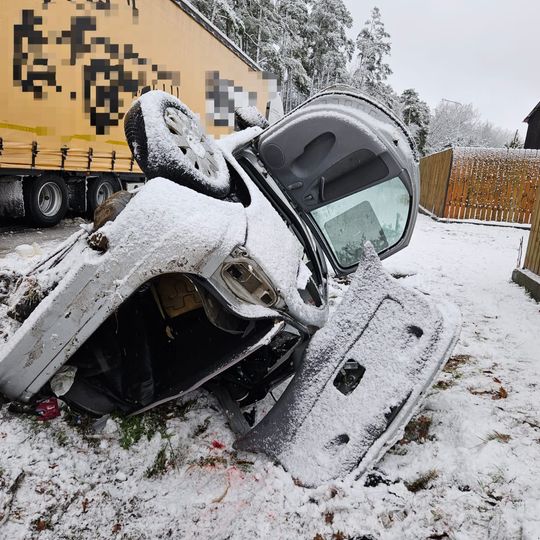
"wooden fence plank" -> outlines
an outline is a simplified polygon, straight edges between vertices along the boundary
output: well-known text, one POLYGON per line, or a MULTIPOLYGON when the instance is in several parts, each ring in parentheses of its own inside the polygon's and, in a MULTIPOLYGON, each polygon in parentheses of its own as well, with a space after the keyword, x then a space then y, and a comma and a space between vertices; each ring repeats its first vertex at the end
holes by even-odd
POLYGON ((540 192, 537 192, 536 201, 533 213, 533 217, 527 250, 525 260, 524 267, 529 270, 539 275, 540 275, 540 192))
POLYGON ((444 206, 448 187, 448 181, 452 163, 453 151, 450 149, 421 160, 420 167, 421 184, 420 203, 422 207, 436 215, 441 215, 444 210, 444 206))
POLYGON ((518 149, 492 149, 459 147, 434 154, 423 158, 420 163, 421 179, 421 190, 420 205, 439 217, 454 219, 472 219, 486 221, 503 221, 517 223, 531 223, 533 207, 540 184, 540 158, 538 151, 518 149))

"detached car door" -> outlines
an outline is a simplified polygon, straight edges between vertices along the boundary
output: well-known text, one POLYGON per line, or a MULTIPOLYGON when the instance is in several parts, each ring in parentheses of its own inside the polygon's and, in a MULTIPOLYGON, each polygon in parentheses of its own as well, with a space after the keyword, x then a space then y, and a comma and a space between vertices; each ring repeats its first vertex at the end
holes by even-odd
POLYGON ((349 274, 356 269, 361 258, 365 241, 371 241, 381 259, 397 252, 409 244, 417 214, 419 183, 418 164, 414 144, 402 123, 391 113, 369 98, 348 89, 324 91, 305 103, 261 134, 258 148, 261 159, 276 182, 315 236, 338 275, 349 274))

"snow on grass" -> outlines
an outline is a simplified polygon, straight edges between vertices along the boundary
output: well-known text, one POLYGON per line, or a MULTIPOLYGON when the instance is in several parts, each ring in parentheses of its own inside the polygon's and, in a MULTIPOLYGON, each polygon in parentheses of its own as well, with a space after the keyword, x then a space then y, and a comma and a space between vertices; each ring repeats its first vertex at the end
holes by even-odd
MULTIPOLYGON (((64 411, 62 418, 46 423, 0 410, 0 538, 220 538, 325 539, 352 538, 395 539, 443 538, 458 539, 540 539, 540 324, 540 306, 510 280, 521 238, 529 233, 516 229, 437 223, 421 215, 410 248, 383 263, 405 284, 459 304, 463 315, 463 332, 453 357, 401 442, 396 444, 365 482, 331 482, 314 490, 298 486, 288 473, 262 456, 232 451, 233 436, 213 399, 202 392, 186 402, 159 409, 143 420, 111 420, 98 437, 77 416, 64 411)), ((341 294, 342 283, 332 287, 333 301, 341 294)))

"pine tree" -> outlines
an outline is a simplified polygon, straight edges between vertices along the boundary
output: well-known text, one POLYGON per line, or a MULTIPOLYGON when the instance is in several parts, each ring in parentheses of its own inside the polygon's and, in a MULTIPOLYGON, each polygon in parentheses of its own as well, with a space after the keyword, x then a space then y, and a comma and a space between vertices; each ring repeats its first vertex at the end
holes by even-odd
POLYGON ((348 81, 347 64, 351 59, 354 49, 354 43, 346 36, 346 30, 352 26, 352 17, 342 0, 313 0, 306 28, 306 56, 304 60, 304 65, 307 73, 311 80, 312 92, 332 84, 348 81))
POLYGON ((307 48, 306 29, 308 25, 309 13, 308 2, 304 0, 278 0, 275 6, 279 23, 279 27, 275 37, 275 54, 268 64, 269 71, 279 76, 282 84, 282 93, 285 110, 290 110, 304 100, 309 94, 311 86, 311 80, 305 68, 303 61, 305 57, 307 48))
POLYGON ((272 44, 275 32, 276 20, 274 4, 269 0, 234 0, 235 11, 242 21, 242 26, 239 37, 239 45, 245 53, 258 63, 264 62, 268 53, 268 47, 272 44))
POLYGON ((193 4, 245 52, 265 70, 277 76, 283 86, 285 106, 288 110, 303 101, 309 96, 313 84, 305 68, 308 48, 307 35, 310 0, 194 0, 193 4))
POLYGON ((417 147, 420 154, 425 156, 426 145, 428 136, 430 119, 430 109, 426 102, 420 100, 419 95, 414 89, 407 89, 400 95, 401 111, 401 115, 405 124, 408 126, 416 142, 417 147))
POLYGON ((243 22, 236 10, 235 0, 192 0, 192 4, 216 26, 221 30, 233 41, 238 44, 240 41, 240 37, 243 31, 243 22))
POLYGON ((385 61, 385 57, 389 56, 391 52, 390 36, 385 30, 384 24, 382 20, 379 8, 374 7, 371 13, 371 17, 365 22, 365 26, 360 32, 357 38, 356 45, 358 52, 355 68, 353 74, 354 82, 355 86, 369 94, 373 94, 377 87, 385 83, 388 77, 392 72, 389 66, 385 61))
POLYGON ((505 144, 505 147, 509 149, 518 149, 523 148, 524 145, 519 134, 519 130, 516 130, 516 131, 513 137, 509 142, 505 144))

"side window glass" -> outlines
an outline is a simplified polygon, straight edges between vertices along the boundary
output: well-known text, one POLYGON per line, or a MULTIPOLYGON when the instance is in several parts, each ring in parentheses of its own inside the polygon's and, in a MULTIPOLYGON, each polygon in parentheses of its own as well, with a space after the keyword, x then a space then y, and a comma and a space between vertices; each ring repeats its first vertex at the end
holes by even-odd
POLYGON ((403 237, 410 210, 410 195, 400 178, 393 178, 317 209, 311 212, 312 216, 328 243, 340 265, 345 268, 356 265, 361 258, 364 243, 370 240, 379 254, 394 245, 403 237))

